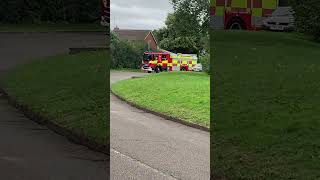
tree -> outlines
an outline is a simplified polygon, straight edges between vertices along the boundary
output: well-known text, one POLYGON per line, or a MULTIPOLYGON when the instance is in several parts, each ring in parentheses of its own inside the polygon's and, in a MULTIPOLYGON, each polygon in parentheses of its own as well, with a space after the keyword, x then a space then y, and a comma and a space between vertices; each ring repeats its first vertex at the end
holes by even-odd
POLYGON ((142 58, 143 58, 143 54, 146 48, 145 43, 141 42, 132 42, 127 40, 123 40, 119 39, 117 35, 112 32, 110 35, 111 37, 110 41, 111 57, 112 57, 111 64, 111 68, 113 69, 126 68, 137 69, 140 67, 142 58))
POLYGON ((193 53, 200 54, 204 52, 206 48, 204 40, 209 39, 203 37, 209 37, 209 32, 208 34, 210 18, 209 13, 209 0, 170 0, 173 6, 174 12, 168 15, 165 23, 166 27, 160 29, 155 31, 154 33, 156 37, 159 42, 159 46, 164 49, 174 52, 185 53, 193 53))
POLYGON ((298 31, 303 32, 305 33, 313 36, 315 40, 320 41, 320 1, 318 0, 290 0, 290 4, 291 4, 295 12, 296 24, 298 31))

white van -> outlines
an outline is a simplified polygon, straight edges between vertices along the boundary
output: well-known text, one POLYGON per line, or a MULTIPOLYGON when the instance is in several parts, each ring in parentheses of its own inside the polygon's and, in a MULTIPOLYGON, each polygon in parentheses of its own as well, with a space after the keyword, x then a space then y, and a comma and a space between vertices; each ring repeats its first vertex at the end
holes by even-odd
POLYGON ((269 18, 268 16, 264 21, 263 19, 263 25, 264 29, 278 31, 290 31, 294 30, 294 22, 295 24, 294 17, 294 12, 292 8, 290 7, 278 7, 272 14, 269 18))

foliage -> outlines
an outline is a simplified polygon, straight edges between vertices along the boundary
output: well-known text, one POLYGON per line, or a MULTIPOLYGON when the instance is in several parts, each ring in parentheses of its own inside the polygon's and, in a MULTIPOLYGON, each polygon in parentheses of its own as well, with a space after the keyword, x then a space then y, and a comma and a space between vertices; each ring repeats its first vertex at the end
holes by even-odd
POLYGON ((171 50, 174 52, 178 53, 180 52, 197 53, 198 49, 195 41, 196 41, 195 37, 185 37, 181 36, 183 37, 178 37, 173 39, 167 38, 163 39, 160 43, 159 46, 162 48, 170 51, 171 50))
POLYGON ((290 3, 291 3, 293 8, 294 8, 296 20, 296 24, 299 31, 313 36, 315 40, 320 41, 320 1, 318 0, 302 0, 304 1, 298 0, 291 0, 290 3))
POLYGON ((101 13, 101 6, 99 0, 90 1, 84 0, 12 0, 8 1, 0 1, 0 22, 5 23, 29 23, 52 22, 66 22, 73 23, 86 22, 90 22, 99 18, 101 13))
POLYGON ((202 65, 203 67, 203 71, 204 71, 210 74, 210 53, 206 53, 204 54, 199 57, 199 61, 202 65))
POLYGON ((210 59, 212 51, 210 51, 210 39, 209 34, 207 35, 202 37, 204 44, 204 51, 200 54, 199 58, 199 62, 202 64, 203 68, 204 71, 210 74, 211 71, 209 70, 211 69, 210 66, 211 59, 210 59))
POLYGON ((107 111, 107 102, 109 102, 109 95, 106 91, 109 84, 108 80, 109 78, 107 70, 108 68, 109 52, 101 51, 95 52, 85 52, 73 55, 59 55, 51 57, 42 58, 25 65, 20 65, 7 74, 2 83, 5 90, 21 104, 29 107, 34 112, 41 115, 56 124, 74 132, 79 135, 83 135, 94 142, 101 144, 109 144, 109 111, 107 111))
POLYGON ((116 34, 115 35, 112 31, 111 36, 110 46, 112 54, 111 67, 113 69, 117 69, 126 68, 137 69, 141 65, 141 61, 143 57, 143 53, 145 52, 146 48, 146 47, 145 43, 141 42, 134 42, 126 40, 119 39, 116 34))
POLYGON ((168 15, 165 23, 166 27, 154 31, 155 36, 159 42, 159 46, 164 49, 174 52, 185 53, 191 53, 200 54, 205 49, 204 44, 204 36, 208 36, 209 18, 209 0, 171 0, 174 10, 174 12, 168 15))

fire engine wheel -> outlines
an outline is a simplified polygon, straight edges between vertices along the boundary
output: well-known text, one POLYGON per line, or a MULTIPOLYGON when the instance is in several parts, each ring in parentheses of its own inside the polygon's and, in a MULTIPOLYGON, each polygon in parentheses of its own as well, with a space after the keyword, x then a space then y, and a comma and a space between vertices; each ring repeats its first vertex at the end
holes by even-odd
POLYGON ((229 22, 227 28, 227 29, 234 30, 240 30, 245 29, 245 25, 243 21, 239 18, 235 18, 230 21, 229 22))
POLYGON ((159 71, 159 67, 155 67, 155 72, 158 73, 159 73, 160 69, 159 71))

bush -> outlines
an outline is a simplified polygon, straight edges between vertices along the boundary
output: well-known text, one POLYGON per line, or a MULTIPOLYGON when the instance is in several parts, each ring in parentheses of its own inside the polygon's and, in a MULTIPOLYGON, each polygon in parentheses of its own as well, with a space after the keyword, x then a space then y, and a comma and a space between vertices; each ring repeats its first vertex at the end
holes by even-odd
POLYGON ((206 54, 200 56, 199 61, 202 65, 203 67, 203 71, 204 71, 210 74, 210 53, 206 53, 206 54))
POLYGON ((320 1, 318 0, 290 0, 290 4, 291 4, 295 12, 296 24, 298 32, 299 31, 313 36, 315 40, 320 41, 320 1))
POLYGON ((146 48, 146 47, 145 43, 141 42, 141 43, 137 42, 133 42, 119 39, 114 33, 111 33, 111 38, 110 45, 112 57, 111 64, 111 69, 116 69, 125 68, 136 69, 140 68, 142 57, 143 59, 143 53, 145 52, 146 48))

